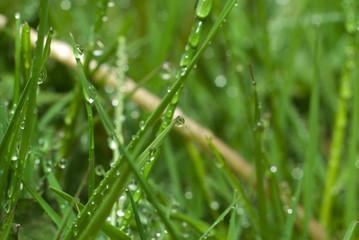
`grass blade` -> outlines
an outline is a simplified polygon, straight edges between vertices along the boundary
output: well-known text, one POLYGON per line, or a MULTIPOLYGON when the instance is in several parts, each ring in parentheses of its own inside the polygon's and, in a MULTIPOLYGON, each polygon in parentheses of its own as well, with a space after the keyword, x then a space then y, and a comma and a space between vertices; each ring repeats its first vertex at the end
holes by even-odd
POLYGON ((145 234, 143 226, 140 219, 136 204, 133 198, 132 194, 130 190, 127 191, 127 192, 130 199, 134 214, 136 222, 139 232, 141 240, 146 240, 146 234, 145 234))
POLYGON ((216 220, 207 230, 200 238, 199 240, 206 239, 210 234, 210 233, 215 226, 222 221, 227 214, 231 211, 238 200, 237 197, 235 197, 231 204, 224 210, 216 220))
POLYGON ((358 221, 353 221, 350 225, 343 239, 344 240, 351 240, 354 235, 353 235, 358 223, 358 221))

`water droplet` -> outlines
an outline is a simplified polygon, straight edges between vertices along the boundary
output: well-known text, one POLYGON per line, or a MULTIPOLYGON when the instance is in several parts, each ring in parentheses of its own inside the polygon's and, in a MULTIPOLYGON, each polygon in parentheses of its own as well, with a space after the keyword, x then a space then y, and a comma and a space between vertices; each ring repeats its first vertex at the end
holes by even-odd
POLYGON ((141 120, 139 123, 139 126, 142 131, 145 127, 145 121, 141 120))
POLYGON ((240 4, 236 3, 235 2, 234 7, 236 7, 240 4))
POLYGON ((291 172, 291 174, 294 179, 300 179, 302 177, 303 173, 302 169, 298 167, 294 168, 291 172))
POLYGON ((203 26, 203 21, 199 19, 196 19, 193 25, 189 38, 189 43, 190 43, 192 47, 197 47, 199 43, 201 35, 202 35, 202 31, 204 24, 203 26))
POLYGON ((200 18, 206 18, 210 12, 213 0, 200 0, 197 2, 196 11, 196 15, 200 18))
POLYGON ((220 209, 219 208, 219 203, 216 201, 212 201, 210 204, 211 209, 216 210, 220 209))
POLYGON ((218 75, 215 79, 215 85, 220 88, 222 88, 226 86, 227 82, 227 80, 225 76, 223 75, 218 75))
POLYGON ((194 50, 192 48, 188 47, 187 46, 189 45, 185 46, 190 49, 186 51, 185 52, 182 56, 180 62, 180 66, 183 67, 187 66, 190 62, 192 59, 194 54, 194 50))
POLYGON ((290 207, 287 211, 288 214, 292 214, 293 212, 293 211, 290 207))
POLYGON ((187 191, 184 196, 185 196, 185 198, 189 200, 193 198, 193 196, 192 192, 188 191, 187 191))
POLYGON ((53 165, 51 160, 47 160, 49 161, 46 161, 46 169, 49 173, 50 172, 52 171, 52 167, 53 165))
POLYGON ((107 16, 103 16, 102 18, 102 22, 107 22, 108 21, 108 17, 107 16))
POLYGON ((18 159, 18 157, 16 155, 12 157, 11 160, 13 161, 17 161, 18 159))
POLYGON ((7 192, 9 198, 11 198, 13 194, 13 189, 14 189, 13 185, 10 185, 10 186, 7 192))
POLYGON ((168 62, 164 62, 161 69, 160 70, 159 74, 161 78, 161 79, 165 80, 169 80, 172 76, 172 68, 168 62))
POLYGON ((177 73, 177 78, 181 76, 185 76, 187 69, 186 67, 182 67, 181 69, 180 67, 178 74, 177 73))
POLYGON ((178 127, 183 127, 184 123, 185 125, 185 120, 182 116, 178 116, 175 120, 175 126, 178 127))
POLYGON ((40 159, 35 159, 35 164, 38 165, 40 164, 40 159))
POLYGON ((276 173, 277 171, 277 167, 276 166, 272 166, 271 165, 270 170, 272 173, 276 173))
POLYGON ((117 216, 122 217, 125 215, 123 211, 122 210, 118 210, 116 213, 117 216))
POLYGON ((169 86, 167 89, 168 94, 169 93, 171 92, 171 88, 169 86))
POLYGON ((155 148, 150 148, 149 150, 150 156, 152 156, 156 153, 157 149, 155 148))
POLYGON ((108 1, 107 5, 110 9, 111 8, 115 6, 115 2, 113 1, 108 1))
POLYGON ((95 168, 95 174, 98 176, 104 176, 105 172, 104 167, 100 164, 98 165, 96 165, 95 168))
POLYGON ((109 145, 110 149, 115 150, 117 149, 117 145, 115 141, 112 139, 111 139, 109 143, 109 145))
POLYGON ((6 213, 9 213, 10 211, 11 204, 10 200, 7 200, 4 205, 3 207, 6 213))
POLYGON ((119 103, 118 99, 113 99, 112 102, 112 106, 116 107, 116 105, 117 107, 119 103))
POLYGON ((44 67, 42 71, 40 72, 38 80, 38 84, 42 84, 45 80, 46 82, 47 76, 47 69, 44 67))
POLYGON ((63 0, 60 5, 61 8, 66 11, 71 9, 71 2, 68 0, 63 0))
POLYGON ((264 126, 263 121, 259 120, 261 121, 256 122, 254 129, 254 131, 258 132, 262 132, 264 130, 264 126))
POLYGON ((65 158, 61 158, 58 163, 59 168, 64 169, 66 168, 66 164, 67 162, 65 158))
POLYGON ((15 19, 20 19, 21 16, 19 12, 15 13, 15 19))
POLYGON ((76 47, 74 53, 75 57, 78 59, 82 57, 83 57, 84 53, 84 52, 80 45, 76 45, 76 47))
POLYGON ((137 111, 132 111, 131 114, 131 118, 134 119, 138 119, 139 117, 139 112, 137 111))

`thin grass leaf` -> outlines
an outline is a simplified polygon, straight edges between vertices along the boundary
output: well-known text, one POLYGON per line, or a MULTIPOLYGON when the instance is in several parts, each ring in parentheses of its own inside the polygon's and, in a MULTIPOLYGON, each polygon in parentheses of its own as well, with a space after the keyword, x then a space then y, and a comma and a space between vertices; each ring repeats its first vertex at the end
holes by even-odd
POLYGON ((211 138, 206 139, 210 148, 214 154, 219 163, 226 174, 226 175, 231 183, 235 188, 239 194, 239 197, 243 204, 246 211, 250 217, 251 220, 254 225, 255 229, 259 231, 260 229, 257 217, 248 199, 245 194, 243 188, 234 174, 230 169, 220 153, 216 147, 213 143, 211 138))
POLYGON ((231 214, 231 218, 230 218, 228 231, 227 236, 227 240, 239 239, 241 230, 243 230, 242 229, 241 225, 240 227, 236 220, 236 208, 234 205, 234 209, 231 214))
POLYGON ((51 206, 28 184, 29 183, 23 182, 25 187, 27 190, 32 196, 36 201, 42 208, 50 218, 58 227, 61 227, 62 220, 61 218, 51 206))
POLYGON ((134 214, 137 227, 138 227, 139 233, 141 240, 146 240, 146 236, 140 217, 137 208, 137 206, 133 198, 131 191, 130 190, 128 191, 127 192, 130 199, 134 214))
POLYGON ((284 227, 283 231, 284 229, 282 240, 290 240, 292 239, 292 235, 295 219, 297 212, 297 207, 300 199, 300 195, 302 190, 302 187, 304 180, 303 176, 299 181, 295 192, 294 199, 290 208, 291 212, 290 212, 287 218, 284 227))
MULTIPOLYGON (((104 233, 107 236, 114 240, 118 239, 119 240, 127 240, 131 239, 129 236, 124 233, 114 226, 107 222, 105 222, 101 228, 101 229, 104 233)), ((58 189, 51 186, 49 186, 50 191, 51 190, 59 196, 66 201, 71 204, 73 204, 73 208, 78 212, 80 212, 84 207, 84 205, 78 201, 74 201, 74 198, 70 195, 58 189)))
MULTIPOLYGON (((349 76, 351 69, 352 62, 350 53, 347 51, 346 61, 346 65, 343 73, 341 78, 339 94, 339 98, 337 104, 333 133, 328 162, 328 167, 324 190, 322 198, 322 202, 320 216, 320 220, 326 229, 329 227, 330 221, 332 214, 332 207, 334 199, 333 188, 336 181, 340 165, 341 157, 344 144, 344 139, 346 135, 345 129, 347 125, 348 111, 348 101, 352 96, 349 76)), ((347 48, 350 48, 351 45, 349 41, 347 44, 347 48)))
POLYGON ((20 76, 21 76, 20 72, 21 66, 21 47, 20 28, 21 17, 20 13, 16 13, 15 16, 16 27, 15 28, 15 73, 13 99, 13 107, 14 105, 15 107, 19 100, 20 94, 20 88, 21 80, 20 76))
POLYGON ((29 80, 30 76, 30 72, 32 55, 32 51, 30 35, 30 26, 25 22, 22 28, 21 37, 21 41, 22 65, 23 79, 25 83, 29 80))
POLYGON ((216 220, 207 230, 199 239, 200 240, 205 239, 211 235, 211 233, 212 229, 222 221, 223 221, 224 217, 232 210, 233 210, 234 205, 237 203, 238 199, 237 195, 233 200, 231 204, 224 210, 216 220))
POLYGON ((266 197, 264 187, 264 173, 265 165, 263 161, 263 156, 261 140, 261 133, 263 130, 263 123, 261 118, 261 114, 259 104, 256 87, 256 82, 254 78, 253 73, 251 66, 250 67, 250 72, 253 86, 254 90, 254 122, 253 126, 254 142, 254 158, 256 173, 256 180, 257 188, 256 186, 258 203, 259 221, 260 225, 261 233, 263 237, 267 235, 268 228, 267 219, 267 210, 266 197))
POLYGON ((353 235, 358 224, 358 221, 353 221, 348 228, 346 233, 343 239, 344 240, 351 240, 354 235, 353 235))
MULTIPOLYGON (((315 67, 313 77, 310 100, 309 119, 309 138, 307 144, 306 158, 304 165, 303 186, 304 208, 304 215, 302 225, 303 226, 302 237, 306 238, 307 233, 307 229, 312 212, 313 199, 312 201, 314 187, 315 175, 315 163, 317 159, 318 155, 319 143, 319 128, 320 98, 319 89, 320 85, 319 66, 319 33, 317 32, 315 41, 314 52, 314 61, 315 67)), ((303 184, 300 183, 298 187, 299 187, 303 184)), ((290 223, 289 224, 287 220, 288 227, 290 223)))

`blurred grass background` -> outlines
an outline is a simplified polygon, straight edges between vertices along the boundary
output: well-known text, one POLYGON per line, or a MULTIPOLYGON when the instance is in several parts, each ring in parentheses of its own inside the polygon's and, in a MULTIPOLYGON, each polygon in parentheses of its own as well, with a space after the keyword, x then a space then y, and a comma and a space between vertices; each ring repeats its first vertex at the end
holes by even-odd
MULTIPOLYGON (((333 237, 341 238, 350 222, 343 214, 345 205, 348 182, 353 182, 357 189, 358 178, 347 179, 349 169, 359 169, 358 159, 352 166, 349 159, 348 150, 353 101, 357 79, 358 58, 355 54, 358 48, 357 33, 348 33, 346 26, 346 1, 304 1, 300 0, 250 1, 243 0, 238 3, 189 77, 179 105, 186 114, 211 130, 250 162, 254 159, 253 120, 254 110, 249 65, 253 66, 265 130, 262 141, 264 151, 268 157, 270 166, 266 171, 275 173, 281 188, 291 197, 294 193, 298 180, 302 177, 310 133, 308 126, 310 98, 315 80, 319 80, 319 142, 313 169, 312 216, 319 219, 336 114, 340 97, 341 79, 346 67, 347 55, 352 56, 354 66, 350 71, 347 117, 349 121, 344 128, 339 174, 335 182, 334 198, 331 222, 327 229, 333 237), (348 47, 348 39, 353 36, 354 44, 348 47)), ((127 44, 128 64, 127 76, 138 82, 150 78, 143 86, 161 98, 173 81, 193 22, 195 1, 185 0, 159 1, 120 0, 110 3, 95 48, 95 59, 99 60, 117 41, 119 36, 125 36, 127 44)), ((232 200, 232 191, 222 179, 224 174, 216 168, 214 156, 190 139, 184 139, 178 133, 172 132, 163 149, 160 162, 156 166, 151 176, 160 193, 168 191, 164 197, 195 218, 207 220, 211 218, 206 207, 205 198, 197 181, 196 160, 201 162, 205 174, 203 179, 214 199, 212 208, 217 211, 225 209, 232 200), (177 173, 170 174, 165 159, 174 161, 177 173), (183 194, 182 199, 175 191, 183 194)), ((14 72, 14 14, 19 11, 23 20, 35 29, 38 23, 39 1, 2 0, 0 4, 0 13, 5 15, 10 22, 0 33, 0 97, 4 103, 11 101, 14 72)), ((70 43, 69 32, 73 33, 80 45, 86 47, 95 20, 97 0, 62 0, 50 2, 49 23, 55 30, 54 38, 70 43)), ((37 106, 40 119, 50 106, 74 90, 75 76, 74 71, 49 58, 47 65, 48 78, 40 87, 37 106)), ((65 191, 73 195, 87 167, 87 134, 82 124, 87 121, 84 107, 79 114, 78 127, 75 132, 76 140, 67 161, 66 171, 55 169, 65 191)), ((60 147, 64 124, 63 119, 66 109, 62 109, 55 121, 44 131, 38 131, 36 138, 41 149, 41 141, 53 141, 52 148, 47 147, 49 162, 60 147)), ((127 101, 125 105, 124 136, 127 143, 136 131, 141 121, 149 115, 133 102, 127 101)), ((96 164, 108 170, 112 152, 108 147, 108 140, 101 126, 95 125, 96 146, 96 164)), ((102 83, 95 83, 106 107, 111 113, 111 90, 102 83)), ((225 3, 221 1, 214 1, 213 9, 204 36, 207 32, 225 3)), ((31 227, 31 218, 41 221, 42 217, 35 218, 40 210, 33 206, 34 215, 22 217, 21 208, 16 219, 31 227)), ((280 233, 280 226, 276 226, 277 220, 271 209, 268 225, 273 227, 273 237, 280 233)), ((247 194, 255 203, 255 192, 253 184, 246 187, 247 194)), ((106 64, 115 66, 115 51, 111 52, 106 64)), ((242 235, 244 239, 251 239, 253 233, 251 228, 242 235)), ((355 206, 349 210, 357 220, 358 210, 355 206)), ((241 221, 243 228, 248 228, 248 218, 241 221)), ((357 17, 353 20, 356 29, 358 25, 357 17)), ((357 8, 350 6, 358 16, 357 8)), ((52 196, 49 192, 48 199, 51 203, 52 196)), ((195 239, 199 236, 195 234, 189 237, 195 239)), ((85 192, 81 199, 87 199, 85 192)))

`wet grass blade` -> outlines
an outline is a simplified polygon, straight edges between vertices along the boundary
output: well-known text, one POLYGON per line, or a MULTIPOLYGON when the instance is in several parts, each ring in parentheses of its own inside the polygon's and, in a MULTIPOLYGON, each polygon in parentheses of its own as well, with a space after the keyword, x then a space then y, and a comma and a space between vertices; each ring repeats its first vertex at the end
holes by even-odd
POLYGON ((143 226, 141 222, 139 214, 137 208, 137 206, 133 198, 132 194, 130 190, 127 191, 127 192, 131 202, 131 206, 132 206, 135 218, 136 224, 138 228, 139 233, 141 240, 146 240, 146 234, 145 234, 143 226))
POLYGON ((211 234, 212 229, 218 225, 231 210, 233 210, 234 205, 237 203, 238 199, 237 198, 239 197, 235 196, 232 202, 220 215, 216 220, 198 240, 207 239, 211 234))
POLYGON ((251 220, 254 225, 255 229, 259 230, 260 229, 257 217, 252 207, 252 206, 247 198, 243 189, 237 178, 226 163, 222 156, 216 147, 213 143, 211 138, 207 138, 207 142, 208 142, 210 148, 213 152, 220 165, 222 166, 223 170, 231 183, 237 191, 239 195, 239 198, 242 202, 246 211, 250 217, 251 220))
MULTIPOLYGON (((114 226, 107 222, 105 222, 101 228, 102 231, 109 237, 114 240, 118 239, 119 240, 127 240, 131 239, 131 238, 114 226)), ((74 198, 70 195, 62 191, 51 186, 48 188, 51 190, 59 196, 66 201, 71 204, 73 204, 73 208, 78 212, 80 212, 84 207, 84 205, 78 201, 74 201, 74 198)))
POLYGON ((298 183, 297 188, 295 192, 294 199, 290 208, 291 210, 290 214, 287 217, 284 227, 284 231, 283 235, 282 240, 291 240, 292 238, 293 229, 296 215, 297 211, 297 207, 300 199, 300 195, 302 190, 302 186, 304 181, 304 178, 301 178, 298 183))
POLYGON ((13 99, 13 107, 14 105, 15 107, 19 100, 20 92, 20 88, 21 80, 20 76, 21 76, 20 72, 21 68, 21 47, 20 28, 21 17, 20 13, 16 13, 15 16, 16 27, 15 28, 15 73, 13 99))
POLYGON ((256 186, 258 203, 259 220, 259 224, 263 238, 267 233, 267 208, 266 197, 264 187, 264 177, 265 179, 264 172, 265 166, 263 156, 261 140, 261 134, 263 130, 263 123, 261 118, 261 114, 259 106, 259 102, 257 94, 256 86, 256 82, 253 75, 252 67, 250 65, 250 72, 253 86, 254 90, 254 122, 253 126, 254 142, 254 158, 256 174, 256 180, 257 188, 256 186))

